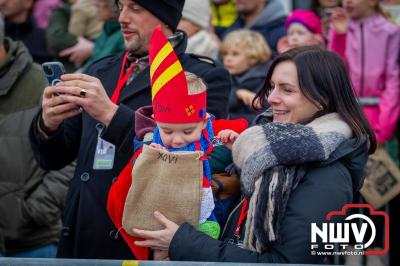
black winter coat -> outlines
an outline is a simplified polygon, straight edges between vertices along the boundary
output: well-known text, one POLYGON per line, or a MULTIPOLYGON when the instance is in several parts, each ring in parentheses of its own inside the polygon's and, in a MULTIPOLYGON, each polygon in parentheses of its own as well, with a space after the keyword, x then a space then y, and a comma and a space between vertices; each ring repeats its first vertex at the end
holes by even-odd
MULTIPOLYGON (((101 135, 103 139, 114 144, 116 148, 113 170, 93 170, 93 165, 98 133, 96 126, 103 126, 86 113, 65 121, 60 128, 45 141, 38 132, 35 126, 40 113, 36 117, 32 124, 30 132, 31 142, 37 160, 44 169, 59 169, 77 158, 77 167, 74 177, 71 182, 67 197, 64 221, 64 227, 58 252, 58 257, 73 258, 122 259, 134 259, 133 254, 118 233, 107 213, 106 207, 109 188, 133 154, 134 126, 134 112, 140 107, 151 104, 151 94, 149 76, 149 66, 141 72, 123 89, 118 103, 119 107, 109 126, 103 129, 101 135)), ((175 50, 185 70, 197 74, 208 84, 207 97, 207 109, 219 119, 227 116, 227 104, 230 91, 230 77, 228 73, 220 64, 205 62, 192 55, 184 54, 186 47, 187 38, 185 34, 183 39, 175 46, 175 50)), ((110 97, 115 89, 121 68, 123 52, 113 56, 107 57, 96 62, 87 69, 88 74, 99 78, 110 97)))
POLYGON ((15 41, 22 41, 28 49, 33 59, 37 63, 43 63, 48 61, 52 61, 52 57, 47 50, 47 47, 45 35, 45 30, 38 27, 33 16, 29 16, 25 22, 21 23, 13 23, 6 19, 5 20, 5 36, 9 37, 15 41))
MULTIPOLYGON (((201 261, 242 262, 255 263, 260 262, 269 263, 324 264, 324 256, 311 255, 311 223, 318 223, 326 222, 325 217, 331 211, 341 210, 344 205, 352 202, 354 193, 361 187, 365 174, 364 167, 368 157, 366 141, 355 146, 355 139, 350 139, 340 145, 327 161, 313 165, 309 165, 307 172, 291 195, 287 207, 281 226, 281 243, 272 244, 268 251, 262 254, 243 249, 235 245, 235 237, 233 233, 237 225, 241 207, 240 205, 233 211, 221 238, 223 241, 215 240, 196 230, 190 224, 184 224, 179 227, 170 244, 169 253, 170 260, 201 261)), ((244 240, 245 222, 243 222, 240 231, 240 239, 244 240)), ((336 216, 331 221, 336 222, 345 218, 336 216)))

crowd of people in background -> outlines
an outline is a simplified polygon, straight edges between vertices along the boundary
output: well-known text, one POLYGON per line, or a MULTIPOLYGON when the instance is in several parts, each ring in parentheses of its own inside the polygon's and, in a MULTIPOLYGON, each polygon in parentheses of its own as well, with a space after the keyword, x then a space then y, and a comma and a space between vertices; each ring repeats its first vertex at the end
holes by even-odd
MULTIPOLYGON (((298 1, 262 0, 0 0, 0 166, 0 256, 117 259, 156 259, 261 262, 324 263, 326 259, 313 256, 299 242, 306 241, 309 231, 299 229, 296 219, 305 227, 314 220, 318 223, 329 210, 340 210, 343 204, 362 200, 359 190, 365 177, 362 173, 368 157, 376 149, 385 149, 395 163, 400 167, 400 0, 320 0, 298 1), (219 222, 216 236, 204 229, 199 232, 188 224, 178 225, 156 212, 156 217, 166 228, 161 236, 149 231, 133 230, 136 234, 154 242, 138 241, 127 245, 120 212, 110 210, 110 206, 120 206, 121 202, 111 202, 107 193, 122 193, 121 181, 131 174, 139 138, 141 147, 159 133, 153 117, 161 111, 146 113, 154 102, 153 58, 150 52, 152 32, 160 25, 186 74, 206 88, 204 126, 208 123, 223 147, 214 150, 206 166, 211 169, 206 186, 213 194, 216 208, 206 221, 219 222), (61 61, 67 71, 59 84, 50 87, 40 64, 51 61, 61 61), (297 142, 290 137, 299 133, 304 127, 313 131, 302 136, 302 146, 285 146, 282 141, 297 142), (332 153, 320 158, 309 142, 316 143, 311 134, 316 134, 322 149, 330 149, 332 153), (250 215, 245 226, 236 223, 244 207, 250 215), (291 157, 278 153, 285 148, 287 153, 304 154, 304 158, 291 157), (101 155, 103 144, 112 150, 108 158, 101 155), (263 191, 275 179, 288 180, 263 191), (337 140, 319 129, 329 126, 337 140), (273 204, 261 205, 261 196, 272 200, 273 204), (277 121, 291 126, 274 128, 277 121), (200 232, 205 232, 220 240, 213 240, 200 232), (283 140, 277 136, 283 132, 287 135, 283 140), (308 162, 318 163, 310 170, 308 162), (248 150, 255 151, 258 157, 253 157, 248 150), (232 243, 246 248, 237 250, 232 243), (340 184, 334 179, 341 175, 340 184), (151 131, 151 139, 144 137, 151 131)), ((400 219, 397 214, 400 199, 399 195, 390 201, 390 265, 400 264, 400 219)), ((165 144, 162 128, 157 149, 165 144)))

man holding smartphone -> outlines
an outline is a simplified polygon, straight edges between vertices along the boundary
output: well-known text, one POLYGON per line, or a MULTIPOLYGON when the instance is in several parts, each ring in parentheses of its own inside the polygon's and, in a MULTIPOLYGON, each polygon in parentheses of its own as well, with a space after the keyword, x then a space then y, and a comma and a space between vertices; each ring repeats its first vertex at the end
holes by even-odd
POLYGON ((115 228, 108 215, 106 208, 108 191, 117 176, 132 156, 135 121, 133 112, 142 106, 151 105, 151 94, 147 50, 150 37, 156 25, 161 25, 164 32, 170 39, 185 71, 194 73, 201 77, 208 85, 207 110, 219 118, 227 117, 226 103, 230 92, 230 77, 227 71, 219 64, 209 59, 204 59, 194 55, 185 54, 187 38, 186 33, 175 31, 181 16, 184 0, 159 0, 155 1, 137 0, 120 0, 116 2, 120 11, 119 21, 124 39, 126 51, 97 61, 88 67, 86 74, 67 74, 62 76, 62 81, 55 86, 46 88, 43 97, 42 109, 33 121, 30 132, 31 142, 36 158, 44 169, 58 169, 77 158, 77 166, 75 174, 71 182, 66 204, 64 227, 58 253, 58 257, 118 259, 134 259, 134 256, 119 234, 119 228, 115 228), (57 93, 61 95, 53 97, 57 93))

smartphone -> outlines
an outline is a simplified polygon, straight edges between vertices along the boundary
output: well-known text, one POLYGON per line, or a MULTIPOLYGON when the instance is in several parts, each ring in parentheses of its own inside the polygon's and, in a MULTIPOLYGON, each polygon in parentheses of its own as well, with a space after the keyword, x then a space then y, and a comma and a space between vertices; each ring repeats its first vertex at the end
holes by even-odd
POLYGON ((61 75, 65 74, 65 69, 62 63, 57 61, 53 61, 55 62, 46 62, 42 64, 42 67, 46 76, 47 79, 50 85, 53 86, 57 84, 59 82, 61 82, 61 75))

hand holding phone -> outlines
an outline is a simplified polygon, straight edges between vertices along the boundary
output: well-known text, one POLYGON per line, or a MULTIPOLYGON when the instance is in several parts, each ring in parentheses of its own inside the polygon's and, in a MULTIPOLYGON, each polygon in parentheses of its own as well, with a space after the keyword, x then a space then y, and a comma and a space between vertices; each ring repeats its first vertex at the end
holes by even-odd
POLYGON ((57 61, 53 62, 48 62, 41 64, 46 77, 51 87, 47 87, 44 92, 43 100, 42 105, 42 118, 46 128, 52 131, 56 130, 61 123, 66 119, 70 117, 74 116, 78 114, 82 111, 75 103, 71 103, 67 102, 61 97, 53 97, 55 96, 59 96, 63 93, 54 92, 53 86, 62 81, 61 76, 65 73, 65 69, 62 63, 57 61))

